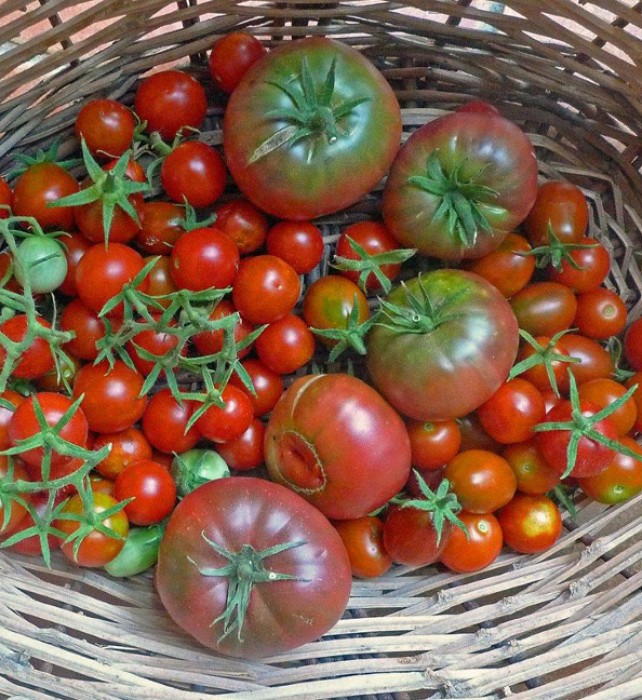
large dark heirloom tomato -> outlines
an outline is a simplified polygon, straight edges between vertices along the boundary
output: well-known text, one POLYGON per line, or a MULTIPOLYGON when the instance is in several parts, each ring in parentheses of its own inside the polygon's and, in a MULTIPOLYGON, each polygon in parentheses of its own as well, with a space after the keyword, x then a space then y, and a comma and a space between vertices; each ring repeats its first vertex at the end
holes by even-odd
POLYGON ((331 519, 341 520, 361 517, 379 508, 402 489, 409 476, 411 454, 409 438, 404 423, 398 414, 373 388, 354 376, 338 373, 323 375, 311 375, 297 378, 278 401, 269 419, 265 439, 265 460, 271 478, 299 493, 331 519))
POLYGON ((342 43, 320 37, 314 37, 284 43, 251 66, 232 94, 225 112, 223 145, 227 163, 234 180, 250 200, 261 209, 280 218, 294 220, 311 219, 349 206, 371 190, 386 173, 400 145, 401 131, 400 107, 393 91, 379 70, 358 51, 342 43))
POLYGON ((538 169, 534 149, 524 132, 514 123, 500 116, 472 113, 456 113, 444 116, 426 124, 411 135, 400 150, 392 165, 383 194, 382 213, 388 229, 403 245, 417 249, 421 254, 451 260, 481 257, 499 246, 507 235, 526 218, 536 198, 538 169))
POLYGON ((442 269, 420 275, 395 288, 382 303, 379 320, 371 329, 367 337, 367 366, 373 385, 398 411, 416 420, 445 420, 461 417, 476 409, 496 391, 506 379, 517 354, 519 335, 517 321, 507 301, 495 287, 476 274, 454 269, 442 269))
POLYGON ((175 622, 202 643, 224 654, 244 658, 256 658, 273 655, 314 640, 330 629, 340 619, 347 605, 351 584, 351 570, 347 552, 338 533, 320 512, 290 490, 261 478, 234 477, 208 482, 189 493, 179 504, 171 516, 161 543, 156 574, 156 586, 163 604, 175 622))

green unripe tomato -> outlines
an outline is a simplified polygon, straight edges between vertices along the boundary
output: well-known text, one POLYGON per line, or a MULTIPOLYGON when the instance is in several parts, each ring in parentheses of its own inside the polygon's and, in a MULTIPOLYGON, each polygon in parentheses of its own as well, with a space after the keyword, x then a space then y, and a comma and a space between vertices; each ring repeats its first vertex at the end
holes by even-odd
POLYGON ((178 494, 181 498, 205 483, 213 480, 230 476, 230 470, 222 456, 213 450, 195 448, 175 456, 170 469, 172 477, 175 479, 178 494))
POLYGON ((67 274, 68 265, 63 246, 54 238, 42 235, 33 235, 21 241, 18 246, 14 261, 14 275, 19 284, 24 287, 28 279, 32 292, 37 293, 45 293, 53 291, 61 285, 67 274))

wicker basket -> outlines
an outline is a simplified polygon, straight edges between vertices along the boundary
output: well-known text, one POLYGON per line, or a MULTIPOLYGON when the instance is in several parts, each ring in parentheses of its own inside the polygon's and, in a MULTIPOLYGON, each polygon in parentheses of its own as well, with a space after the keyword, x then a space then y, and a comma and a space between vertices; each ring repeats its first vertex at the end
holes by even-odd
MULTIPOLYGON (((0 696, 16 699, 74 698, 85 700, 197 700, 214 697, 254 698, 441 698, 547 700, 555 698, 642 699, 642 501, 642 497, 610 510, 580 502, 578 522, 567 521, 563 537, 553 549, 535 558, 505 553, 482 574, 455 576, 433 568, 418 570, 398 567, 381 579, 355 582, 347 614, 325 638, 287 654, 257 663, 218 658, 183 635, 163 612, 148 575, 121 581, 56 560, 52 571, 37 561, 0 553, 0 696)), ((363 0, 290 2, 213 0, 38 0, 1 0, 0 7, 0 172, 10 170, 14 150, 31 153, 61 138, 63 153, 76 147, 70 130, 79 102, 93 94, 131 101, 136 78, 157 66, 178 63, 204 74, 205 53, 217 35, 244 27, 270 45, 306 34, 326 34, 359 47, 379 65, 400 97, 406 131, 474 97, 487 98, 524 127, 536 147, 543 178, 564 177, 583 187, 591 207, 590 230, 608 244, 615 265, 607 283, 625 299, 634 318, 640 315, 642 281, 634 253, 642 240, 642 147, 641 6, 633 0, 601 0, 599 5, 568 0, 509 0, 504 5, 476 0, 363 0)), ((372 197, 323 225, 331 245, 341 224, 368 211, 372 197)), ((220 144, 221 97, 213 93, 209 140, 220 144)))

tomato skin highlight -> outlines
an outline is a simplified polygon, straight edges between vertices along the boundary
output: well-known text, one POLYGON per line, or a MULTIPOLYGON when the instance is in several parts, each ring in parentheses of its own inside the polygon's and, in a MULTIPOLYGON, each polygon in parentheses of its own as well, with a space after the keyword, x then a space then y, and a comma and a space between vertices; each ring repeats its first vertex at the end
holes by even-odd
MULTIPOLYGON (((616 453, 613 460, 606 469, 594 475, 581 478, 576 480, 583 493, 595 501, 609 505, 623 502, 637 495, 642 489, 642 460, 620 453, 616 453)), ((637 453, 642 459, 642 447, 634 439, 625 436, 619 438, 620 443, 637 453)))
POLYGON ((384 524, 377 516, 364 516, 360 518, 335 522, 334 526, 346 547, 350 561, 353 576, 361 578, 375 578, 382 575, 388 571, 392 564, 392 560, 385 547, 383 538, 384 524))
POLYGON ((525 554, 534 554, 544 551, 552 546, 558 539, 562 530, 562 520, 559 510, 554 501, 544 495, 537 496, 522 494, 516 494, 514 498, 496 514, 501 527, 504 543, 516 551, 525 554))

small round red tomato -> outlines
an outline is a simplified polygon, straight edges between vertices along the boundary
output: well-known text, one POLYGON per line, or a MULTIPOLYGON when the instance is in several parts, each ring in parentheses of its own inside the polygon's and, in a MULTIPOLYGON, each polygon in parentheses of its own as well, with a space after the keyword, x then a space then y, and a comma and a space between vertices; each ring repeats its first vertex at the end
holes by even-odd
POLYGON ((304 366, 312 359, 315 349, 315 339, 307 324, 300 316, 290 313, 265 327, 254 343, 256 352, 262 363, 275 372, 282 374, 290 374, 304 366))
POLYGON ((144 78, 139 85, 134 98, 134 109, 140 119, 146 123, 146 131, 151 132, 158 132, 163 139, 172 139, 182 127, 198 128, 205 118, 207 109, 207 98, 204 88, 197 79, 180 70, 164 70, 144 78))
POLYGON ((514 498, 496 514, 501 527, 504 543, 519 553, 532 554, 538 553, 550 548, 558 540, 562 530, 562 519, 558 508, 554 501, 545 495, 536 495, 516 494, 514 498))
POLYGON ((626 325, 628 312, 625 304, 615 292, 602 287, 577 295, 577 307, 575 317, 572 325, 584 336, 600 340, 605 340, 612 336, 617 336, 623 331, 626 325))
POLYGON ((162 186, 165 192, 173 201, 181 203, 185 201, 195 208, 203 208, 212 205, 224 192, 227 181, 227 171, 222 157, 216 149, 202 141, 192 140, 183 142, 174 147, 170 153, 164 157, 160 170, 160 178, 162 186))
POLYGON ((524 227, 529 241, 536 246, 548 245, 549 241, 549 226, 560 241, 564 243, 575 243, 584 236, 588 225, 588 204, 585 196, 578 187, 569 182, 563 181, 549 181, 541 185, 538 189, 536 200, 524 223, 524 227))
MULTIPOLYGON (((171 298, 161 298, 178 290, 171 276, 171 260, 168 255, 157 257, 146 278, 147 283, 147 294, 155 297, 155 301, 166 309, 171 303, 171 298)), ((149 263, 152 258, 147 256, 144 260, 144 264, 149 263)))
POLYGON ((13 214, 17 216, 30 216, 36 219, 42 228, 69 231, 74 227, 74 207, 53 207, 48 204, 79 191, 79 185, 75 178, 60 166, 51 162, 44 162, 29 166, 16 180, 14 186, 12 205, 13 214))
MULTIPOLYGON (((12 376, 17 379, 35 379, 51 371, 55 366, 54 358, 49 344, 45 338, 36 336, 28 347, 21 351, 12 368, 12 376)), ((13 343, 22 343, 27 336, 29 322, 26 314, 19 313, 0 323, 0 332, 13 343)), ((44 328, 51 329, 51 324, 44 318, 36 317, 36 322, 44 328)), ((7 352, 4 347, 0 346, 0 365, 4 365, 7 357, 7 352)))
MULTIPOLYGON (((30 556, 41 557, 43 553, 40 537, 35 534, 22 539, 8 547, 9 550, 25 556, 30 556)), ((41 495, 37 493, 30 496, 30 505, 37 517, 43 517, 47 511, 48 503, 48 493, 44 491, 41 495)), ((12 528, 11 534, 15 535, 31 528, 34 527, 35 523, 31 513, 27 511, 16 527, 12 528)), ((48 547, 52 551, 60 548, 62 540, 54 534, 47 534, 48 547)), ((17 507, 14 501, 12 508, 17 507)))
POLYGON ((67 262, 67 273, 65 279, 58 289, 62 293, 70 297, 76 296, 77 292, 76 281, 75 277, 77 265, 84 254, 92 245, 83 235, 78 232, 74 232, 69 235, 62 237, 60 240, 63 245, 67 262))
POLYGON ((450 570, 459 573, 468 573, 481 570, 492 564, 499 555, 503 544, 503 537, 501 527, 497 519, 492 513, 482 514, 475 514, 462 511, 457 515, 466 527, 466 533, 458 528, 453 528, 450 538, 440 556, 440 561, 450 570))
POLYGON ((373 578, 383 575, 392 566, 392 559, 384 547, 383 538, 383 522, 377 516, 363 516, 363 517, 334 523, 335 528, 339 534, 347 551, 353 576, 361 578, 373 578))
MULTIPOLYGON (((74 221, 79 231, 91 242, 103 245, 105 241, 121 243, 127 243, 136 237, 140 230, 140 217, 137 211, 144 201, 141 193, 133 193, 128 196, 128 202, 136 213, 136 217, 131 216, 127 211, 119 206, 113 207, 113 214, 108 230, 104 225, 104 211, 106 199, 100 199, 74 207, 74 221)), ((93 185, 89 179, 82 182, 81 189, 86 189, 93 185)))
POLYGON ((234 198, 219 205, 215 208, 216 226, 230 236, 236 244, 242 256, 258 251, 265 243, 269 227, 268 217, 246 198, 234 198))
MULTIPOLYGON (((32 394, 17 406, 8 427, 8 434, 12 446, 17 446, 20 442, 44 431, 36 415, 35 402, 37 402, 44 417, 46 426, 50 429, 55 427, 57 435, 65 441, 84 447, 87 442, 89 432, 87 419, 82 409, 78 408, 62 426, 56 427, 72 405, 72 400, 62 394, 54 392, 38 392, 32 394)), ((42 447, 36 447, 20 453, 20 459, 30 466, 41 467, 44 452, 42 447)), ((59 453, 54 449, 51 453, 51 468, 56 467, 70 460, 70 456, 59 453)))
POLYGON ((176 242, 170 254, 172 279, 178 288, 199 291, 211 288, 222 289, 232 285, 238 270, 240 256, 236 244, 226 233, 214 227, 205 227, 191 230, 182 235, 176 242))
MULTIPOLYGON (((87 306, 98 314, 107 302, 122 291, 126 284, 131 283, 144 266, 144 261, 141 255, 132 248, 122 243, 111 242, 107 248, 104 244, 95 244, 88 249, 78 263, 76 270, 76 282, 78 295, 87 306)), ((109 312, 109 316, 122 316, 123 310, 121 303, 109 312)), ((147 290, 148 284, 144 279, 138 289, 143 292, 147 290)))
POLYGON ((104 477, 113 480, 130 464, 135 461, 148 459, 152 459, 152 449, 149 442, 141 430, 135 427, 131 427, 112 433, 97 434, 92 447, 96 451, 107 445, 112 445, 109 454, 94 467, 98 473, 104 477))
POLYGON ((517 484, 515 474, 506 460, 502 457, 490 451, 473 449, 458 453, 445 467, 443 476, 448 480, 463 509, 473 513, 491 513, 506 504, 515 494, 517 484))
MULTIPOLYGON (((3 491, 3 497, 0 501, 0 536, 4 536, 9 534, 16 530, 25 519, 28 514, 27 508, 20 502, 14 499, 7 493, 3 491)), ((8 456, 0 455, 0 486, 9 485, 14 482, 20 480, 29 481, 29 476, 25 466, 15 459, 10 464, 8 456)), ((28 505, 31 501, 31 497, 29 493, 20 494, 20 498, 28 505)))
POLYGON ((507 236, 497 248, 482 257, 464 262, 463 268, 484 278, 500 290, 505 297, 509 298, 521 290, 530 282, 535 270, 536 262, 535 257, 525 254, 533 249, 524 236, 511 232, 507 236))
POLYGON ((164 453, 181 453, 193 448, 197 443, 201 436, 198 430, 193 426, 187 430, 187 425, 196 407, 193 401, 185 400, 180 404, 168 388, 163 388, 150 397, 143 414, 141 426, 145 436, 155 450, 164 453))
POLYGON ((114 496, 119 502, 133 497, 134 500, 125 505, 124 510, 130 523, 142 526, 158 523, 169 515, 172 511, 176 502, 177 492, 174 480, 166 468, 150 459, 144 459, 133 462, 124 468, 115 479, 114 496))
POLYGON ((407 419, 406 424, 411 446, 411 461, 413 466, 420 470, 431 470, 440 469, 456 455, 461 445, 461 432, 458 424, 455 420, 435 421, 418 421, 407 419))
MULTIPOLYGON (((567 369, 570 365, 568 359, 570 354, 565 345, 566 334, 556 339, 554 343, 552 338, 547 335, 536 336, 535 340, 538 345, 545 350, 545 354, 548 358, 552 375, 559 391, 564 391, 568 386, 568 376, 567 369)), ((541 361, 522 372, 520 376, 534 385, 543 393, 551 389, 551 381, 548 375, 545 364, 541 361)), ((530 343, 521 342, 516 359, 516 364, 520 363, 533 357, 536 353, 535 349, 530 343)))
POLYGON ((472 449, 481 449, 494 452, 499 452, 501 447, 482 427, 475 411, 455 420, 460 430, 461 440, 460 451, 472 449))
POLYGON ((106 99, 93 99, 83 105, 76 117, 75 124, 76 137, 84 139, 89 150, 95 155, 103 157, 117 157, 121 155, 131 146, 136 125, 136 120, 131 110, 123 104, 115 100, 106 99))
MULTIPOLYGON (((568 429, 542 430, 537 437, 537 444, 546 462, 562 476, 585 477, 602 472, 613 460, 614 450, 582 432, 577 431, 577 454, 574 464, 569 464, 569 444, 576 431, 568 429)), ((565 423, 573 421, 573 407, 570 401, 561 399, 547 414, 541 425, 561 422, 565 423)), ((610 419, 606 418, 592 423, 592 430, 612 441, 617 440, 617 433, 610 419)), ((579 401, 579 411, 582 417, 590 418, 600 411, 595 405, 586 401, 579 401)))
POLYGON ((255 416, 260 417, 270 412, 284 391, 284 382, 282 376, 268 368, 258 358, 247 358, 241 362, 244 371, 250 376, 254 390, 254 395, 247 389, 236 372, 229 381, 233 384, 246 391, 252 400, 255 416))
POLYGON ((250 66, 267 53, 266 49, 260 41, 250 33, 242 31, 228 33, 216 40, 212 47, 208 62, 210 75, 214 83, 222 90, 227 93, 231 93, 250 66))
POLYGON ((249 427, 254 417, 252 404, 247 394, 234 385, 228 384, 221 393, 221 398, 224 403, 223 406, 211 405, 199 416, 195 423, 195 427, 201 435, 212 442, 221 443, 239 438, 249 427))
POLYGON ((0 451, 7 449, 10 445, 10 440, 8 432, 9 425, 12 419, 16 408, 25 400, 24 396, 13 390, 9 389, 5 389, 0 395, 0 451))
POLYGON ((184 208, 173 202, 161 201, 151 201, 142 203, 139 209, 141 227, 134 239, 134 243, 145 255, 159 255, 168 256, 176 242, 185 232, 183 226, 185 218, 184 208))
POLYGON ((625 333, 623 343, 623 350, 624 356, 629 366, 636 372, 642 370, 642 318, 638 318, 631 322, 628 326, 625 333))
MULTIPOLYGON (((192 339, 197 351, 202 355, 212 355, 221 351, 224 347, 225 331, 221 329, 215 330, 206 330, 194 335, 192 339)), ((219 301, 208 317, 208 321, 218 321, 237 312, 231 300, 226 298, 219 301)), ((234 326, 234 341, 238 344, 254 330, 254 325, 239 315, 238 320, 234 326)), ((252 344, 237 350, 239 358, 243 358, 251 351, 252 344)))
MULTIPOLYGON (((171 321, 164 329, 147 328, 135 334, 126 344, 125 348, 138 372, 145 376, 149 375, 158 363, 163 363, 167 357, 173 358, 180 342, 177 334, 172 332, 172 328, 175 328, 175 322, 171 321), (147 353, 152 356, 152 360, 147 357, 147 353)), ((178 353, 182 355, 187 354, 187 346, 182 346, 178 353)), ((161 375, 164 375, 165 370, 161 369, 161 375)))
MULTIPOLYGON (((578 388, 579 398, 592 403, 600 410, 610 406, 625 394, 627 390, 625 386, 608 377, 601 377, 582 383, 578 388)), ((632 430, 636 422, 638 410, 634 398, 630 397, 624 404, 609 415, 610 420, 618 435, 623 436, 632 430)))
MULTIPOLYGON (((138 161, 133 158, 129 158, 127 162, 124 174, 126 178, 135 182, 147 182, 147 175, 144 167, 138 161)), ((114 170, 119 160, 118 158, 107 161, 103 166, 103 170, 108 172, 114 170)))
POLYGON ((322 232, 317 226, 308 221, 279 221, 268 230, 266 241, 266 248, 268 253, 281 258, 290 264, 298 274, 307 274, 321 263, 324 250, 324 244, 322 232))
POLYGON ((96 343, 105 336, 105 324, 95 311, 90 308, 79 298, 75 298, 63 309, 60 319, 60 329, 67 332, 74 332, 74 337, 65 344, 65 351, 81 360, 93 361, 97 358, 99 350, 96 343))
MULTIPOLYGON (((353 241, 363 248, 367 254, 372 255, 387 253, 399 249, 399 244, 383 223, 372 221, 362 221, 350 225, 343 229, 336 244, 335 255, 352 260, 362 259, 360 255, 349 242, 353 241)), ((401 268, 400 264, 387 264, 381 266, 380 271, 390 280, 394 280, 399 274, 401 268)), ((371 272, 366 279, 364 287, 368 290, 375 290, 381 286, 375 275, 371 272)), ((359 281, 360 271, 344 270, 340 273, 355 283, 359 281)))
POLYGON ((629 499, 642 491, 642 447, 633 439, 629 437, 622 437, 618 440, 623 445, 639 455, 639 458, 616 452, 613 460, 606 469, 595 475, 577 479, 578 484, 583 492, 590 498, 600 503, 609 504, 620 503, 629 499))
MULTIPOLYGON (((79 494, 72 496, 62 510, 62 515, 77 518, 96 518, 97 523, 109 530, 110 534, 105 533, 96 527, 90 529, 88 534, 82 538, 79 548, 75 551, 75 540, 63 541, 62 546, 62 552, 68 560, 80 566, 87 567, 102 567, 114 558, 122 548, 129 530, 129 523, 126 514, 121 510, 107 517, 101 517, 101 513, 111 509, 117 505, 115 498, 103 493, 95 493, 93 497, 93 513, 85 513, 83 502, 79 494)), ((81 526, 80 519, 60 519, 54 521, 55 526, 69 537, 75 533, 81 526)))
POLYGON ((567 364, 567 368, 573 375, 578 385, 596 378, 611 377, 615 370, 614 360, 611 355, 599 342, 576 333, 566 333, 560 341, 566 354, 580 361, 567 364))
POLYGON ((294 268, 282 259, 272 255, 265 254, 247 257, 241 261, 232 291, 232 299, 237 309, 243 317, 255 324, 272 323, 290 312, 296 304, 301 290, 299 278, 294 268))
POLYGON ((506 444, 521 442, 533 437, 532 428, 543 419, 546 412, 544 400, 536 386, 519 376, 506 382, 483 404, 476 410, 483 428, 499 443, 506 444))
POLYGON ((100 433, 113 433, 133 426, 142 417, 148 398, 140 395, 144 380, 143 376, 137 371, 129 367, 121 360, 115 360, 112 367, 104 360, 96 364, 86 364, 77 372, 73 386, 73 394, 75 398, 83 397, 81 405, 92 431, 100 433))
POLYGON ((410 471, 410 443, 403 421, 390 405, 370 386, 356 377, 342 373, 309 375, 297 378, 284 393, 272 412, 268 423, 265 441, 265 460, 271 479, 292 489, 308 500, 330 518, 343 520, 367 515, 398 493, 406 482, 410 471))
POLYGON ((560 483, 560 473, 548 465, 537 445, 536 438, 524 442, 508 445, 502 453, 503 458, 509 463, 516 477, 517 491, 527 494, 534 495, 546 494, 560 483))
POLYGON ((558 271, 552 267, 548 271, 548 278, 552 281, 568 286, 574 293, 581 294, 596 289, 603 283, 610 269, 610 256, 605 247, 598 240, 591 238, 582 238, 577 242, 586 247, 573 250, 569 253, 576 266, 572 265, 568 260, 563 260, 558 271))
POLYGON ((264 449, 265 425, 260 419, 255 417, 244 433, 239 438, 216 444, 216 450, 225 461, 230 469, 238 471, 248 471, 261 466, 264 462, 264 449))
POLYGON ((534 336, 545 335, 551 336, 570 327, 575 315, 577 304, 575 296, 569 288, 561 283, 544 281, 546 282, 532 282, 514 295, 510 300, 510 305, 519 323, 519 327, 534 336))

